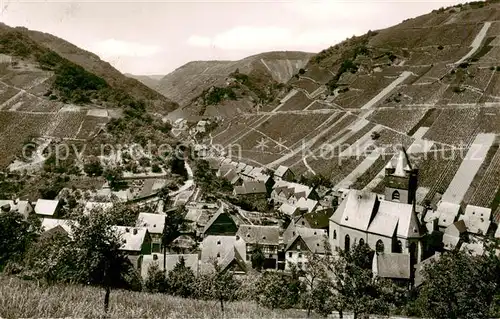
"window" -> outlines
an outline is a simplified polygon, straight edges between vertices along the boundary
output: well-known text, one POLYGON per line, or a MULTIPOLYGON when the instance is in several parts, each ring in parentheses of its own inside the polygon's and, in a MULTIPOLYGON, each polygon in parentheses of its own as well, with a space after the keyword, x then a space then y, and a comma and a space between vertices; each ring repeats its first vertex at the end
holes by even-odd
POLYGON ((395 201, 399 201, 400 199, 400 194, 396 189, 392 194, 392 200, 395 201))
POLYGON ((217 255, 218 259, 220 256, 220 252, 218 252, 217 255))
POLYGON ((217 245, 221 245, 221 241, 219 239, 217 242, 217 245))
POLYGON ((345 251, 349 251, 350 247, 350 239, 349 235, 346 235, 345 238, 345 243, 344 243, 345 245, 344 249, 345 251))
POLYGON ((303 225, 305 225, 305 222, 303 221, 300 223, 303 225))
POLYGON ((337 235, 336 230, 334 230, 333 235, 333 239, 336 240, 337 239, 337 235))
POLYGON ((249 261, 250 259, 250 257, 247 253, 246 258, 246 260, 249 261))
POLYGON ((298 256, 298 258, 302 258, 302 253, 299 253, 298 256))
POLYGON ((403 248, 402 243, 400 240, 398 240, 393 250, 394 253, 401 253, 403 252, 403 248))
POLYGON ((273 254, 269 254, 269 258, 273 258, 273 254))
POLYGON ((359 245, 362 246, 365 244, 365 243, 363 238, 362 237, 359 241, 359 245))
POLYGON ((293 253, 291 252, 289 252, 289 257, 291 258, 293 253))
POLYGON ((297 250, 301 250, 301 245, 299 244, 297 244, 297 250))
POLYGON ((376 243, 376 252, 383 253, 384 251, 384 242, 383 244, 382 240, 378 240, 376 243))

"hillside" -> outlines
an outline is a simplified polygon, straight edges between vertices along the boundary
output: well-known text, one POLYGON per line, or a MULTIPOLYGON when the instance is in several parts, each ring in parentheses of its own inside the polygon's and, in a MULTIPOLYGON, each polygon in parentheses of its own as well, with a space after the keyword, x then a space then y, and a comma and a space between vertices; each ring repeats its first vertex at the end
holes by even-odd
POLYGON ((288 165, 297 173, 326 175, 337 188, 348 187, 382 192, 383 169, 394 153, 395 146, 401 144, 409 149, 415 164, 420 167, 419 203, 437 202, 441 195, 463 206, 470 203, 497 209, 500 197, 495 195, 499 189, 500 174, 497 136, 500 129, 500 4, 479 2, 438 10, 403 22, 387 29, 371 31, 362 36, 352 38, 322 51, 311 58, 303 73, 286 83, 293 88, 279 105, 264 105, 259 114, 248 114, 224 122, 213 135, 213 144, 231 145, 239 144, 243 161, 275 168, 279 165, 288 165), (465 153, 476 151, 471 145, 480 147, 483 156, 473 164, 464 159, 465 153))
MULTIPOLYGON (((191 62, 177 69, 160 80, 157 90, 167 97, 176 102, 183 108, 191 104, 193 100, 197 98, 212 87, 226 87, 229 76, 236 71, 249 77, 248 87, 244 94, 248 94, 252 95, 254 99, 258 99, 260 94, 261 98, 272 85, 276 86, 281 83, 285 83, 293 76, 307 63, 312 54, 301 52, 270 52, 248 57, 238 61, 197 61, 191 62)), ((247 107, 255 103, 247 103, 249 99, 244 98, 243 107, 247 107)))
MULTIPOLYGON (((21 28, 11 28, 1 23, 0 28, 0 148, 3 152, 0 161, 0 167, 4 169, 21 151, 23 146, 37 139, 37 143, 45 144, 51 141, 70 140, 77 142, 83 142, 96 137, 110 120, 122 117, 123 113, 128 114, 165 113, 176 108, 176 104, 137 81, 126 77, 96 56, 55 37, 21 28), (48 46, 53 47, 56 51, 51 50, 48 46)), ((125 130, 128 138, 140 131, 147 121, 152 130, 155 126, 150 119, 141 118, 134 121, 121 122, 121 131, 125 130)))
POLYGON ((156 90, 158 86, 160 81, 164 76, 165 75, 137 75, 126 73, 125 76, 135 79, 139 81, 150 88, 154 90, 156 90))

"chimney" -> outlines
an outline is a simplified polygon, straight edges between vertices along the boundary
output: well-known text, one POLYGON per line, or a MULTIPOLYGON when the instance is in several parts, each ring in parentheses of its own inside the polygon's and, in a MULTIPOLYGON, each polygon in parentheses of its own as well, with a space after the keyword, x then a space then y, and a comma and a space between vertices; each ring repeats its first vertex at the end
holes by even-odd
POLYGON ((133 231, 133 235, 137 235, 138 232, 136 228, 134 228, 133 231))
POLYGON ((125 230, 128 234, 129 231, 129 228, 127 228, 129 227, 125 228, 125 230))

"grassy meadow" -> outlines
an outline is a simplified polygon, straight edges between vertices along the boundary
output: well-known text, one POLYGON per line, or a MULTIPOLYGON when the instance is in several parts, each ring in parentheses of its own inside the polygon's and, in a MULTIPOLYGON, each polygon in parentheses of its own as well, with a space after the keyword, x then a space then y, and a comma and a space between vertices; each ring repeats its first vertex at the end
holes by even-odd
MULTIPOLYGON (((67 285, 43 286, 31 281, 24 281, 17 278, 0 276, 0 318, 66 318, 70 317, 77 318, 98 318, 103 317, 103 308, 104 290, 92 287, 67 285)), ((204 301, 178 298, 166 295, 114 290, 111 294, 109 312, 107 318, 244 318, 301 318, 306 317, 306 312, 298 310, 270 310, 259 306, 253 302, 242 302, 226 303, 225 308, 225 315, 221 312, 219 303, 215 301, 204 301)))

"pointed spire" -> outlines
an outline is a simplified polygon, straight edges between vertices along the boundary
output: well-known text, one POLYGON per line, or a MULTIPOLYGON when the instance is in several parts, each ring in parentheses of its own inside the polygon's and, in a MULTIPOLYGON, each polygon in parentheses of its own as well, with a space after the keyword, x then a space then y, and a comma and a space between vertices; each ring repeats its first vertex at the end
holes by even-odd
POLYGON ((408 160, 408 155, 407 157, 406 151, 404 147, 402 147, 400 151, 397 159, 396 164, 394 175, 404 177, 406 176, 406 172, 411 170, 411 165, 408 160))

